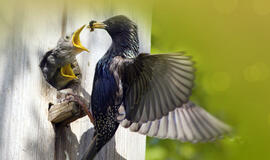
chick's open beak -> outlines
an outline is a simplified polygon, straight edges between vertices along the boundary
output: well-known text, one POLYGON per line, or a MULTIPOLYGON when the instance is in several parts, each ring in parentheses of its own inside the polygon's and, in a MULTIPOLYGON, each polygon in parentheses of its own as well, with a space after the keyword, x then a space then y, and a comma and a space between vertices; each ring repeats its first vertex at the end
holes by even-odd
POLYGON ((91 21, 87 27, 88 28, 90 28, 92 32, 93 31, 94 31, 95 28, 100 29, 105 29, 107 25, 101 22, 91 21))
POLYGON ((86 51, 89 52, 89 50, 82 45, 80 41, 80 34, 83 29, 85 26, 84 24, 82 27, 81 27, 77 30, 76 30, 72 36, 72 44, 78 49, 82 51, 86 51))
POLYGON ((62 76, 65 77, 73 79, 77 79, 79 78, 75 75, 71 66, 71 64, 68 64, 66 65, 60 68, 62 69, 60 71, 62 76))

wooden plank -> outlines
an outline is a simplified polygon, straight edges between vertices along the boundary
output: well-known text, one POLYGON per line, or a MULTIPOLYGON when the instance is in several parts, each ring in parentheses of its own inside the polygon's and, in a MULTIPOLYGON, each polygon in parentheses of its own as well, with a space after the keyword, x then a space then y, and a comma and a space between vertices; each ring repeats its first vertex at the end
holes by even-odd
POLYGON ((70 123, 86 115, 80 108, 76 103, 72 102, 64 102, 62 103, 56 104, 51 106, 48 113, 48 120, 53 123, 57 125, 65 125, 70 123))

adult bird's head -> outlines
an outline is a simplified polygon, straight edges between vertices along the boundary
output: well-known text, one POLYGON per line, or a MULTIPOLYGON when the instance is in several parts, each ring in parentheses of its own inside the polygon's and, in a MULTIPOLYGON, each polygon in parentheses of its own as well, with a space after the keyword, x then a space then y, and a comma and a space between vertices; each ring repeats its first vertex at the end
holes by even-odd
MULTIPOLYGON (((98 22, 94 20, 90 21, 90 22, 88 26, 92 32, 96 29, 105 29, 111 37, 113 42, 113 45, 115 52, 124 52, 127 54, 136 54, 138 53, 139 45, 137 29, 137 25, 127 17, 122 15, 118 15, 110 18, 102 22, 98 22)), ((132 56, 134 55, 129 55, 132 56)))
POLYGON ((104 29, 109 33, 112 38, 121 35, 130 34, 134 32, 137 32, 137 28, 136 24, 129 19, 125 16, 121 15, 119 15, 110 18, 102 22, 98 22, 94 20, 90 21, 88 27, 89 28, 93 31, 96 29, 104 29))

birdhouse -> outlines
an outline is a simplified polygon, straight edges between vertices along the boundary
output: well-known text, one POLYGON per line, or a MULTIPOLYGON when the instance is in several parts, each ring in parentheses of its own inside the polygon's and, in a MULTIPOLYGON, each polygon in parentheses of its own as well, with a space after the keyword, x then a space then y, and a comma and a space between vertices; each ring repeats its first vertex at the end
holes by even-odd
MULTIPOLYGON (((79 112, 72 104, 62 104, 59 101, 58 90, 71 87, 65 85, 58 88, 51 87, 44 77, 39 65, 45 53, 49 51, 55 47, 64 30, 65 33, 71 33, 83 25, 89 23, 91 19, 104 20, 114 15, 122 14, 127 16, 135 22, 139 28, 140 51, 150 53, 151 23, 151 8, 143 4, 138 5, 136 1, 128 2, 124 2, 116 4, 111 1, 54 1, 50 0, 46 1, 30 1, 26 0, 15 3, 17 4, 9 3, 7 8, 15 8, 12 10, 8 10, 5 23, 1 23, 2 35, 3 40, 0 47, 4 54, 1 54, 1 72, 0 79, 1 85, 0 110, 3 114, 0 118, 0 125, 1 129, 0 136, 1 141, 0 148, 0 159, 35 159, 58 160, 69 159, 73 160, 80 159, 85 152, 90 142, 93 135, 93 126, 83 112, 79 112), (66 125, 56 126, 48 120, 48 115, 53 120, 53 115, 48 110, 48 102, 64 105, 68 113, 75 112, 71 117, 77 119, 71 123, 66 121, 66 125), (62 14, 66 5, 66 17, 62 14), (63 19, 66 19, 63 26, 63 19)), ((87 30, 83 30, 80 35, 82 45, 89 49, 90 53, 84 52, 76 56, 77 60, 70 64, 75 74, 79 79, 79 83, 82 88, 81 94, 87 93, 91 93, 94 72, 96 63, 105 53, 112 41, 106 32, 101 30, 91 33, 87 30), (77 66, 79 70, 75 71, 77 66)), ((127 129, 120 127, 109 143, 101 150, 95 159, 116 159, 141 160, 145 158, 145 136, 131 132, 127 129)), ((63 119, 56 119, 56 122, 62 122, 63 119)), ((63 69, 64 74, 70 72, 63 69)))

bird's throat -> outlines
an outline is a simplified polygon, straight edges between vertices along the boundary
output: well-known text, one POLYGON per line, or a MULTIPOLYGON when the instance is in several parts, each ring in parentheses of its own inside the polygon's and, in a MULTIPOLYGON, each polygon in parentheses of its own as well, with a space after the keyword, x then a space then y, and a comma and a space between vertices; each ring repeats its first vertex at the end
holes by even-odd
POLYGON ((78 78, 74 73, 70 63, 66 65, 62 67, 61 66, 61 71, 60 71, 62 76, 68 78, 74 79, 78 79, 78 78))
POLYGON ((124 35, 116 37, 112 37, 112 44, 109 50, 108 49, 108 53, 113 55, 116 56, 134 57, 139 54, 139 44, 137 34, 128 34, 124 35))

